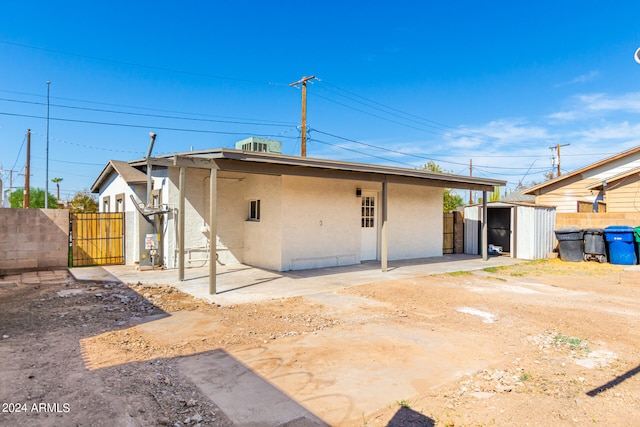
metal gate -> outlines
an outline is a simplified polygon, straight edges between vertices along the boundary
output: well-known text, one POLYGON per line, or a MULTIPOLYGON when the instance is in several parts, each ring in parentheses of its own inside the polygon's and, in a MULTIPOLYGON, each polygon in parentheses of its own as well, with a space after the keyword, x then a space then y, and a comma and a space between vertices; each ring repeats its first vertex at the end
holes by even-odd
POLYGON ((443 213, 443 241, 442 254, 453 254, 455 249, 455 212, 443 213))
POLYGON ((124 264, 124 245, 125 241, 124 230, 124 213, 72 213, 70 222, 71 250, 72 267, 94 265, 124 264))

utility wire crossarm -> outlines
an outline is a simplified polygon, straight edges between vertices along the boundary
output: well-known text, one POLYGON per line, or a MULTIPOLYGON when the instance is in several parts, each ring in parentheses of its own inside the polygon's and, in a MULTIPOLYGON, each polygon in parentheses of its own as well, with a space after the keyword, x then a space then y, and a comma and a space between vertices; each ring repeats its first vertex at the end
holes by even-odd
POLYGON ((550 150, 557 150, 557 176, 558 178, 561 174, 561 166, 560 157, 561 152, 560 148, 564 146, 569 146, 570 144, 566 143, 568 144, 558 144, 554 146, 549 147, 550 150))

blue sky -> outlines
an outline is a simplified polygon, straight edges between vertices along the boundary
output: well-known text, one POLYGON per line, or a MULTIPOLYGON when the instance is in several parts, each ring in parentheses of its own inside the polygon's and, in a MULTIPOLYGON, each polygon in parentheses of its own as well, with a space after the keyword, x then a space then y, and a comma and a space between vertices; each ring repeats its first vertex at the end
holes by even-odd
MULTIPOLYGON (((0 6, 0 163, 4 171, 4 188, 9 187, 9 171, 13 169, 13 186, 24 185, 25 130, 32 129, 32 186, 45 188, 47 81, 51 81, 49 101, 49 178, 60 177, 62 199, 90 186, 109 159, 130 160, 145 157, 151 130, 158 135, 153 154, 232 146, 236 141, 252 135, 282 140, 284 154, 299 154, 300 90, 288 85, 310 74, 319 78, 308 85, 308 156, 416 168, 432 159, 447 171, 468 176, 470 160, 474 161, 473 175, 507 180, 510 191, 519 183, 542 182, 544 173, 553 170, 550 147, 562 143, 561 169, 567 172, 640 144, 640 66, 632 58, 640 43, 640 2, 624 1, 608 3, 593 1, 486 2, 384 1, 353 2, 233 1, 188 1, 114 1, 108 2, 60 1, 3 2, 0 6)), ((55 184, 49 183, 49 191, 55 195, 55 184)))

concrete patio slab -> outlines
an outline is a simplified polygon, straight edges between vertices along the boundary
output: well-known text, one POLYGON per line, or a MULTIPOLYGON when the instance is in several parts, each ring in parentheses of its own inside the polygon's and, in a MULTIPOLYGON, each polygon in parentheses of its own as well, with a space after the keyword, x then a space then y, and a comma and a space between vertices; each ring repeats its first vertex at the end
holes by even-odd
POLYGON ((209 295, 209 286, 208 267, 192 268, 185 269, 185 281, 178 281, 178 269, 137 270, 134 266, 121 265, 98 267, 88 267, 69 269, 76 280, 89 281, 120 281, 124 283, 138 283, 150 285, 171 285, 200 299, 222 305, 230 305, 337 291, 344 288, 374 282, 403 279, 450 272, 479 270, 489 267, 512 265, 525 261, 504 256, 491 257, 485 262, 478 256, 461 254, 408 260, 390 261, 387 273, 381 271, 379 262, 369 262, 348 266, 281 272, 266 270, 243 265, 219 265, 217 269, 217 295, 209 295))

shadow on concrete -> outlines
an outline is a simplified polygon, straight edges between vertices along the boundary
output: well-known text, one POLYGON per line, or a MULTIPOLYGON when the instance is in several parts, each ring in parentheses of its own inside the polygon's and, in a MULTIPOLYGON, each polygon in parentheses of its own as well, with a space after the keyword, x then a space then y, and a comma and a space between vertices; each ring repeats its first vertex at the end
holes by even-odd
MULTIPOLYGON (((217 271, 215 276, 221 276, 250 270, 254 267, 244 266, 246 267, 230 269, 225 271, 217 271)), ((194 276, 184 278, 182 282, 196 281, 205 279, 208 280, 209 276, 208 267, 206 267, 206 273, 202 273, 194 276)), ((205 267, 189 267, 185 268, 186 273, 191 270, 194 270, 199 272, 205 269, 205 267)), ((173 271, 177 272, 178 270, 176 267, 171 269, 166 269, 163 271, 173 271)))
POLYGON ((273 281, 278 279, 280 277, 273 277, 271 278, 266 278, 256 279, 253 283, 232 288, 217 292, 218 295, 221 294, 237 290, 262 284, 273 281))
POLYGON ((398 410, 394 415, 392 419, 387 423, 386 427, 434 427, 436 422, 432 419, 408 407, 402 406, 398 410))
POLYGON ((623 374, 618 376, 612 380, 601 386, 595 388, 591 390, 586 393, 588 396, 593 397, 618 385, 624 381, 640 373, 640 364, 638 366, 628 371, 623 374))
POLYGON ((304 427, 329 426, 303 406, 223 349, 214 350, 177 359, 180 372, 187 377, 237 425, 304 427))
MULTIPOLYGON (((300 270, 293 270, 277 273, 292 279, 330 275, 340 273, 372 271, 378 271, 382 268, 380 261, 363 261, 357 264, 342 266, 332 266, 319 268, 300 270)), ((459 254, 447 254, 447 255, 424 258, 420 258, 388 261, 388 266, 387 270, 391 272, 400 268, 424 267, 431 265, 454 263, 459 263, 462 261, 480 261, 483 257, 477 255, 459 254)))

